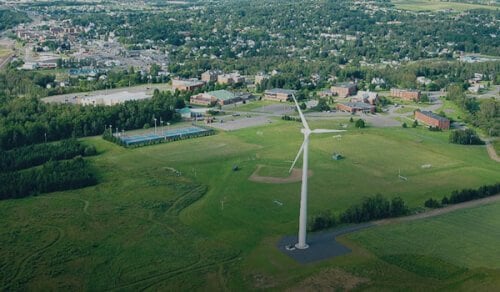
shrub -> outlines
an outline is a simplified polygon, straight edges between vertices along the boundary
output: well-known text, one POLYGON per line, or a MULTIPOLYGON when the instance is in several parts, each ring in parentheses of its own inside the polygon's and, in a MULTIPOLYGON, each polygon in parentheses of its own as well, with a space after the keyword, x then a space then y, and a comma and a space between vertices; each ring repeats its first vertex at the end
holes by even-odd
POLYGON ((438 201, 434 199, 430 198, 431 199, 426 200, 424 204, 426 206, 424 207, 431 208, 441 208, 442 206, 442 204, 438 201))
POLYGON ((457 130, 451 131, 449 137, 449 141, 450 143, 466 145, 483 145, 484 143, 479 137, 474 130, 470 129, 467 129, 463 130, 457 130))
POLYGON ((355 124, 355 127, 358 128, 365 128, 366 125, 364 120, 362 119, 358 119, 355 124))

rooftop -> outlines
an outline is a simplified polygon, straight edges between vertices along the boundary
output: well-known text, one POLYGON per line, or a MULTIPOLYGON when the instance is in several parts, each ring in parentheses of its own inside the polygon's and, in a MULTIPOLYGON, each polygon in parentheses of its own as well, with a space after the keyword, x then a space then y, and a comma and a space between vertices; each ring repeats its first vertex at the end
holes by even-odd
POLYGON ((280 94, 278 93, 285 94, 295 94, 296 92, 296 90, 292 90, 277 88, 273 88, 275 89, 266 90, 265 93, 274 94, 280 94))
POLYGON ((348 103, 343 103, 343 104, 352 108, 370 109, 374 106, 366 103, 360 102, 346 102, 348 103))
POLYGON ((423 114, 427 116, 443 122, 449 121, 450 120, 446 118, 436 114, 430 111, 419 111, 423 114))
POLYGON ((346 82, 344 83, 339 83, 335 85, 332 86, 337 87, 349 88, 357 86, 355 85, 357 84, 346 82))
POLYGON ((215 97, 219 100, 229 100, 235 98, 236 96, 235 94, 229 91, 225 90, 216 90, 218 91, 213 91, 207 92, 207 94, 215 97))

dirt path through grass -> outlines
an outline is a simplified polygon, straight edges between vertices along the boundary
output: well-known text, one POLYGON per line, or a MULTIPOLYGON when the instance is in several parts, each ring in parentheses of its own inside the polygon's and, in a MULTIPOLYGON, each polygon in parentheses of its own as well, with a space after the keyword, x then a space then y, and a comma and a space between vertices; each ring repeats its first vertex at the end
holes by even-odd
POLYGON ((486 141, 486 145, 487 151, 491 159, 496 161, 499 162, 500 162, 500 157, 498 157, 498 156, 495 149, 493 145, 490 141, 486 141))

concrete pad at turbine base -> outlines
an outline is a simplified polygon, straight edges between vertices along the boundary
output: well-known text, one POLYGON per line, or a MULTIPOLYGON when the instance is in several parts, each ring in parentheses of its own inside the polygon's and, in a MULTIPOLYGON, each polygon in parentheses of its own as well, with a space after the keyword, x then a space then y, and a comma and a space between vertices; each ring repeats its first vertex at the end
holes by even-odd
POLYGON ((350 249, 336 241, 336 237, 341 235, 350 233, 373 226, 373 223, 366 223, 334 230, 317 233, 311 233, 308 235, 307 244, 310 246, 306 249, 298 249, 294 247, 297 242, 297 235, 283 237, 278 244, 278 248, 284 253, 303 265, 304 264, 311 263, 332 258, 350 253, 350 249))

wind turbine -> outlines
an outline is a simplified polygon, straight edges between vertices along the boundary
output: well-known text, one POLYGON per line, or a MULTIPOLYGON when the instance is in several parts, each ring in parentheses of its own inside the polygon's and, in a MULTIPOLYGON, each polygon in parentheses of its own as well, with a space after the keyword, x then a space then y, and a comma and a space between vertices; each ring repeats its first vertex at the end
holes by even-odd
POLYGON ((304 116, 294 95, 292 93, 292 97, 294 101, 301 119, 303 126, 301 131, 304 135, 304 140, 289 171, 290 173, 301 154, 303 154, 302 179, 301 191, 300 210, 299 224, 298 243, 294 245, 298 249, 306 249, 310 246, 306 243, 307 213, 307 193, 308 171, 308 158, 309 138, 310 134, 335 133, 341 132, 345 132, 345 130, 321 129, 315 129, 311 130, 304 116))

